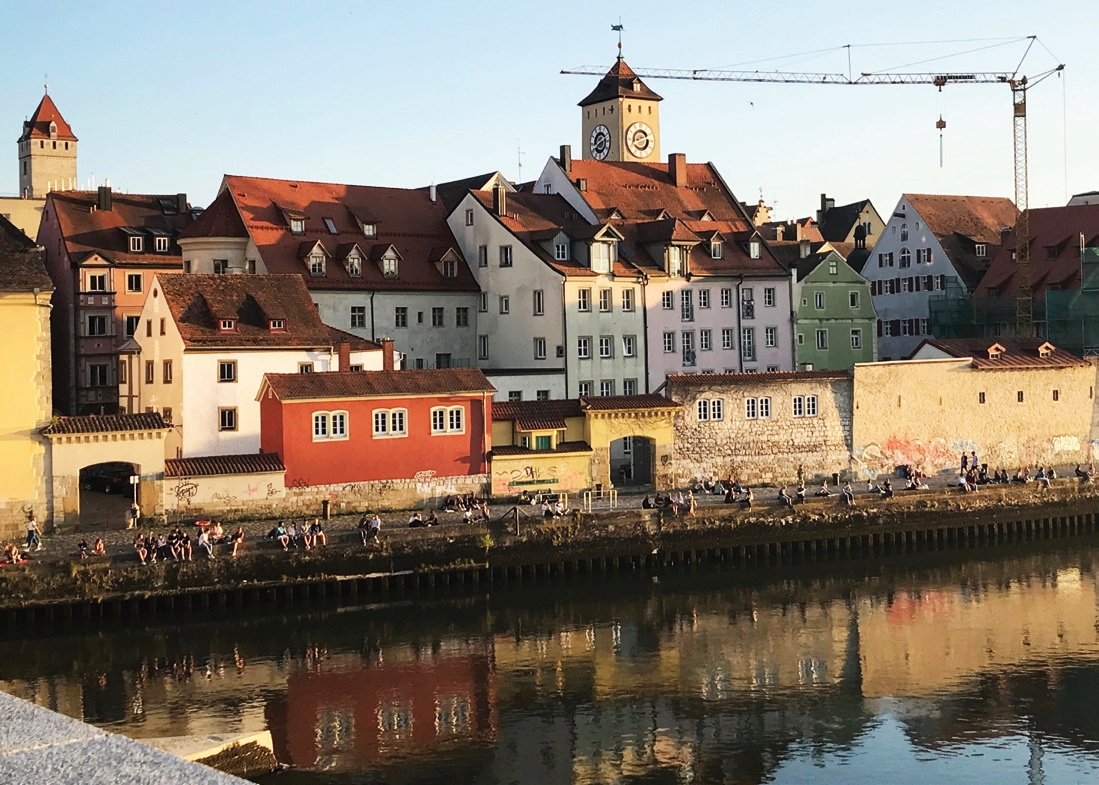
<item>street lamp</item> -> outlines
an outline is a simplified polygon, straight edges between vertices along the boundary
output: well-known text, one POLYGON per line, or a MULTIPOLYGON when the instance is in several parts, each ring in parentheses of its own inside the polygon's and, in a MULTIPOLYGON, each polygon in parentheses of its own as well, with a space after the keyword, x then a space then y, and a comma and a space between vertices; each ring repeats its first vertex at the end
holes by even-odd
POLYGON ((133 488, 133 497, 130 520, 130 528, 136 527, 138 519, 140 516, 138 502, 138 491, 140 480, 140 475, 136 474, 132 474, 128 479, 133 488))

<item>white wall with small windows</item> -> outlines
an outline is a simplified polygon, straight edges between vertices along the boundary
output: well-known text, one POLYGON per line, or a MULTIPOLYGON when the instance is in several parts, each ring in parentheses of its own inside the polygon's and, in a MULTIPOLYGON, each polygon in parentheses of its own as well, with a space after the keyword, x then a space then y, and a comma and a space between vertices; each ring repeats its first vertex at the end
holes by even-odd
POLYGON ((182 237, 177 240, 180 247, 183 263, 183 272, 198 274, 264 274, 268 272, 257 247, 251 238, 182 237))
POLYGON ((852 417, 852 380, 847 374, 786 372, 777 374, 674 375, 668 378, 666 392, 671 399, 684 405, 676 415, 674 461, 678 484, 685 485, 695 479, 710 478, 737 479, 746 484, 796 481, 799 466, 807 479, 847 472, 850 462, 849 440, 852 417))
POLYGON ((541 372, 511 372, 505 371, 495 372, 486 368, 485 375, 497 391, 493 396, 493 401, 508 401, 510 393, 519 393, 519 400, 538 400, 540 393, 544 393, 544 397, 551 399, 567 398, 564 369, 560 369, 541 372))

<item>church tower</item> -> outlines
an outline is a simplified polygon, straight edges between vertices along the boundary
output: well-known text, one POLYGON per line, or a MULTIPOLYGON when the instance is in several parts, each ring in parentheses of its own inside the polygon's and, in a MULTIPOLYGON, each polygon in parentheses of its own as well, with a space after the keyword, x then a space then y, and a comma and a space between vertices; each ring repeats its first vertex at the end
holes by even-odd
POLYGON ((592 92, 579 103, 582 110, 583 158, 614 162, 660 162, 659 102, 663 99, 646 86, 625 62, 620 52, 616 62, 592 92))
POLYGON ((76 189, 77 185, 77 139, 52 100, 46 92, 31 118, 24 122, 22 135, 18 138, 19 164, 19 195, 29 198, 43 199, 50 190, 76 189))

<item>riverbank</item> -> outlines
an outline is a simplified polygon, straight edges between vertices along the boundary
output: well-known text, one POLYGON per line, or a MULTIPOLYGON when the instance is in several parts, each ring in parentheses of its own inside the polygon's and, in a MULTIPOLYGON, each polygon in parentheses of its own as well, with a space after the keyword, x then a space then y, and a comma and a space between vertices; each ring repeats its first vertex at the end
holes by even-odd
POLYGON ((463 524, 451 513, 440 526, 410 529, 389 519, 376 546, 363 547, 353 516, 327 521, 328 547, 286 551, 265 536, 272 522, 247 522, 245 548, 235 559, 222 546, 213 560, 195 552, 193 560, 142 565, 130 545, 134 532, 107 532, 108 555, 80 560, 75 546, 82 537, 92 541, 98 534, 47 537, 45 550, 31 554, 30 562, 0 567, 0 618, 16 624, 32 618, 155 611, 161 602, 168 607, 260 602, 277 597, 331 592, 353 594, 504 581, 559 572, 651 568, 682 560, 733 559, 746 561, 816 559, 907 548, 958 547, 995 541, 1094 531, 1099 519, 1099 489, 1067 478, 1046 489, 1038 484, 987 486, 974 495, 947 488, 901 494, 885 501, 876 494, 860 494, 851 508, 836 497, 811 500, 792 509, 758 500, 752 510, 712 503, 700 506, 695 516, 640 509, 604 510, 545 520, 534 507, 495 508, 490 523, 463 524))

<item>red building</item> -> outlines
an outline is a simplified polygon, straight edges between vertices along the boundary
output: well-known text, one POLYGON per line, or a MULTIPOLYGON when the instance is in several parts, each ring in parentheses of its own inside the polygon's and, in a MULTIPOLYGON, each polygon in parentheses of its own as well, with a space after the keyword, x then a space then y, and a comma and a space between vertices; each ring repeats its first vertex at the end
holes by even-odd
POLYGON ((262 451, 280 454, 288 475, 306 486, 426 477, 450 477, 487 474, 491 437, 491 398, 495 390, 480 369, 452 368, 432 370, 399 370, 343 373, 267 374, 260 390, 262 451))

